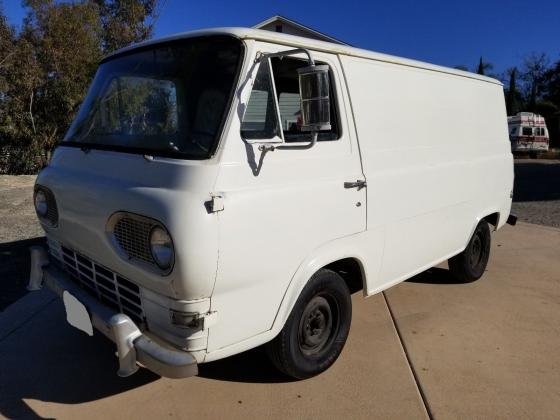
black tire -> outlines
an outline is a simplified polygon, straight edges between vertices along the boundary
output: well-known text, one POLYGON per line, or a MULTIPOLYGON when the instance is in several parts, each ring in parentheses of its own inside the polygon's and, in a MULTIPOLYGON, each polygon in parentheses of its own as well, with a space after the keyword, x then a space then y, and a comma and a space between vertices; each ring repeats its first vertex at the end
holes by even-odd
POLYGON ((449 269, 456 280, 465 283, 477 280, 483 275, 489 259, 491 239, 490 230, 487 222, 483 219, 477 226, 467 246, 463 252, 449 259, 449 269))
POLYGON ((283 328, 276 338, 266 345, 267 353, 273 364, 285 374, 298 379, 305 379, 316 375, 326 370, 336 361, 344 346, 349 332, 352 314, 352 308, 349 290, 343 278, 333 271, 326 269, 321 269, 312 277, 302 291, 289 316, 283 328))

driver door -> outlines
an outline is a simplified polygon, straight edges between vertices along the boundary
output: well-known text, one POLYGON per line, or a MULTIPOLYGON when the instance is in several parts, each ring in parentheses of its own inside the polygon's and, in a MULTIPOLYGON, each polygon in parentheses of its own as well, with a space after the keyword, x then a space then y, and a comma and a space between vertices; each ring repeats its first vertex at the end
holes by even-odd
MULTIPOLYGON (((312 52, 317 64, 327 64, 329 68, 331 108, 331 129, 319 133, 317 145, 309 149, 274 150, 267 153, 258 149, 263 143, 281 141, 279 129, 289 144, 309 142, 310 135, 298 129, 299 91, 297 68, 308 65, 304 55, 271 60, 270 66, 263 60, 249 70, 246 80, 242 82, 238 97, 243 98, 237 105, 238 112, 231 124, 222 155, 222 165, 216 187, 224 199, 224 209, 219 214, 219 258, 217 278, 212 298, 212 310, 218 311, 220 321, 212 327, 207 348, 211 351, 241 341, 270 329, 285 293, 298 267, 320 247, 336 239, 364 231, 366 227, 366 189, 349 186, 344 183, 364 180, 355 133, 349 114, 349 103, 337 55, 312 52)), ((254 42, 253 54, 283 50, 287 48, 254 42)))

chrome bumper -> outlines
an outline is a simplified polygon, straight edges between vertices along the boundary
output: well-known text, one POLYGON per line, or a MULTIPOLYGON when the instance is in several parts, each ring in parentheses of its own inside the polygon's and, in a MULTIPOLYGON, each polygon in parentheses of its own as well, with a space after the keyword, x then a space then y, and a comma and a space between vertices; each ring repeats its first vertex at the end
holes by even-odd
POLYGON ((137 362, 161 376, 172 378, 182 378, 197 375, 198 371, 197 363, 193 356, 187 352, 165 347, 146 336, 127 315, 116 312, 89 295, 72 281, 67 274, 53 265, 49 265, 46 250, 42 247, 31 247, 31 275, 28 290, 38 290, 44 284, 61 298, 65 290, 69 292, 85 306, 90 315, 93 326, 116 344, 119 361, 119 376, 130 376, 138 370, 137 362))

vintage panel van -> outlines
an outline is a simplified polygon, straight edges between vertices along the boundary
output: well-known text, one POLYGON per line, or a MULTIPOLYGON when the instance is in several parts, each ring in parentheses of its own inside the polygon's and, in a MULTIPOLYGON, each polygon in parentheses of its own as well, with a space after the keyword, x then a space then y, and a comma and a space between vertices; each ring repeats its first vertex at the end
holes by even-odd
POLYGON ((351 291, 362 290, 365 296, 373 295, 446 260, 458 281, 472 281, 482 276, 489 258, 490 230, 516 220, 510 214, 513 183, 513 170, 502 84, 487 77, 340 45, 282 34, 242 28, 223 28, 186 33, 125 48, 105 58, 69 131, 37 178, 34 195, 36 211, 47 236, 48 250, 34 247, 30 289, 48 286, 63 298, 69 322, 89 334, 98 330, 116 343, 121 376, 133 374, 140 364, 166 377, 184 377, 196 374, 198 364, 216 360, 265 344, 274 364, 288 375, 302 379, 320 373, 334 363, 346 342, 351 320, 351 291))

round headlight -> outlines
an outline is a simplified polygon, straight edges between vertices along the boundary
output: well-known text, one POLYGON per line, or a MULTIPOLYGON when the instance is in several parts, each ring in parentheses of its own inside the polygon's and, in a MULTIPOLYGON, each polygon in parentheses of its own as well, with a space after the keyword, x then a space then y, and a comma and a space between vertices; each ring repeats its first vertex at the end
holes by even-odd
POLYGON ((35 208, 38 215, 42 217, 46 216, 48 211, 48 206, 46 197, 43 191, 39 190, 38 190, 35 195, 34 202, 35 208))
POLYGON ((174 255, 173 243, 169 234, 163 227, 157 226, 151 230, 150 237, 150 247, 151 253, 157 265, 164 270, 169 269, 173 263, 174 255))

